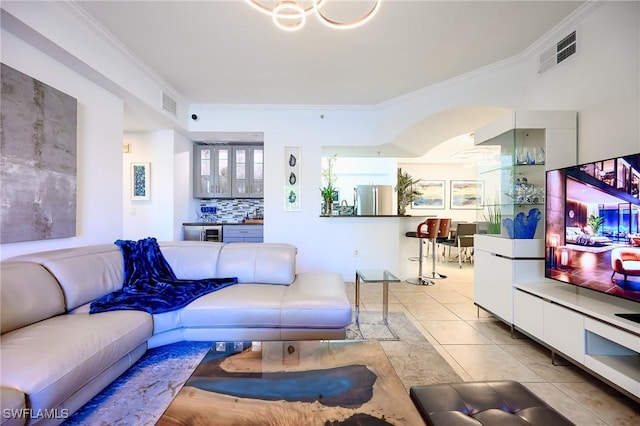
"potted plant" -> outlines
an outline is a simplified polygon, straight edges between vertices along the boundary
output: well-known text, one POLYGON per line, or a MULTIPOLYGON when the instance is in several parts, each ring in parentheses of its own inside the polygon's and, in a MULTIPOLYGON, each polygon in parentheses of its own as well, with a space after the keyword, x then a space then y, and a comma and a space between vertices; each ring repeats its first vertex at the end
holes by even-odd
POLYGON ((501 234, 502 218, 501 213, 501 209, 499 205, 488 205, 487 210, 487 215, 485 215, 485 219, 488 221, 487 234, 501 234))
POLYGON ((587 221, 587 224, 591 227, 593 234, 593 235, 597 235, 600 227, 601 227, 604 222, 604 217, 597 216, 593 215, 590 215, 587 221))
POLYGON ((411 204, 420 193, 413 187, 422 179, 414 179, 407 172, 403 172, 401 168, 397 168, 397 183, 394 189, 397 193, 397 215, 406 215, 406 207, 411 204))
POLYGON ((328 185, 320 189, 321 195, 323 200, 323 204, 322 215, 332 215, 334 198, 337 192, 329 183, 328 185))
POLYGON ((325 215, 332 215, 333 205, 334 199, 337 193, 337 190, 334 186, 336 179, 333 169, 334 163, 336 160, 336 154, 326 160, 327 162, 327 167, 322 170, 322 176, 325 183, 324 187, 320 188, 321 196, 323 201, 322 214, 325 215))

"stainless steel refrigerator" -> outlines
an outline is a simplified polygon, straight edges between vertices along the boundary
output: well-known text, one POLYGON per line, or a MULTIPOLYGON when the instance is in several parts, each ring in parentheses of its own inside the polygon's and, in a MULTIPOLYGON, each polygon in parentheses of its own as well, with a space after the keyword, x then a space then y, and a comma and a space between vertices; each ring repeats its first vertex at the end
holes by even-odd
POLYGON ((357 210, 357 215, 394 215, 392 199, 393 190, 391 185, 357 185, 356 190, 357 198, 356 202, 357 210))

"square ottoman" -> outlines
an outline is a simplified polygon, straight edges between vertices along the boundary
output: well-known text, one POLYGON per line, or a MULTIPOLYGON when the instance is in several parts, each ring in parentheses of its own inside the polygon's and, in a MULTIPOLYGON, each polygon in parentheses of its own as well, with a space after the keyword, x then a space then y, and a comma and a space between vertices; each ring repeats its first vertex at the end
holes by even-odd
POLYGON ((415 386, 410 388, 410 396, 424 420, 429 426, 478 425, 541 425, 566 426, 574 424, 555 410, 518 382, 512 381, 483 381, 415 386))

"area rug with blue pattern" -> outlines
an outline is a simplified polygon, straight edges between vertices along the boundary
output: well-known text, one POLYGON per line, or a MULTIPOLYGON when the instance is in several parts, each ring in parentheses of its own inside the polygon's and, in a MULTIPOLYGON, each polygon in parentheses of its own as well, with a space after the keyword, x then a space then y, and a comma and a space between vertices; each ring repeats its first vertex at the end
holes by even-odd
MULTIPOLYGON (((115 425, 153 425, 157 423, 167 408, 215 343, 211 342, 180 342, 148 350, 138 362, 75 413, 63 424, 70 425, 104 424, 115 425)), ((421 384, 440 383, 460 381, 459 377, 444 359, 402 312, 389 312, 389 322, 399 339, 389 341, 386 327, 380 327, 381 312, 363 312, 360 318, 360 328, 352 324, 347 333, 347 339, 356 340, 375 340, 380 337, 380 344, 401 382, 405 392, 412 386, 421 384)))

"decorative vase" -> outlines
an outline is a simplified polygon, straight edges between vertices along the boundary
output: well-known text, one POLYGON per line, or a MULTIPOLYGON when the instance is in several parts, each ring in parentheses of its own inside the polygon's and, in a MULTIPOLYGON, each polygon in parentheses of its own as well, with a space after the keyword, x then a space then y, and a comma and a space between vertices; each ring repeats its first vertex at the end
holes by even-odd
POLYGON ((323 204, 323 215, 330 216, 332 215, 333 207, 333 201, 332 199, 330 200, 325 200, 323 204))
POLYGON ((526 217, 523 212, 518 213, 515 218, 515 220, 508 218, 503 219, 502 223, 510 239, 533 239, 536 231, 537 225, 541 217, 541 211, 537 208, 531 208, 526 217))

